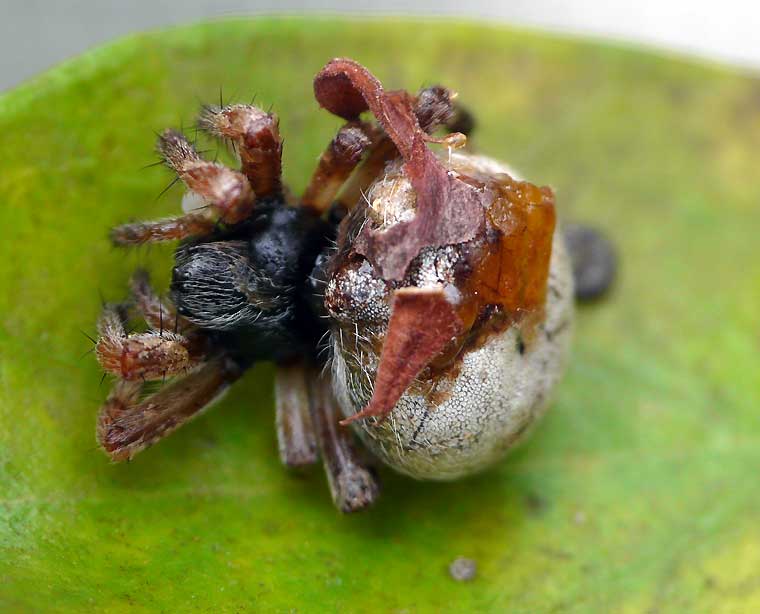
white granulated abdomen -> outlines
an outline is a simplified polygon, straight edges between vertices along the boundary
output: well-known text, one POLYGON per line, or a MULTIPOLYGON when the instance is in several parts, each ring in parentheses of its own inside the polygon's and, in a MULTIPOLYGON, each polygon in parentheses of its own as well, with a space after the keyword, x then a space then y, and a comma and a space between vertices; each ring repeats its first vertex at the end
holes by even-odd
MULTIPOLYGON (((561 233, 557 229, 554 234, 544 318, 524 331, 514 325, 494 334, 481 345, 466 352, 450 376, 439 382, 417 382, 404 393, 387 419, 380 423, 371 418, 351 425, 367 446, 382 461, 400 472, 419 479, 449 480, 477 472, 499 460, 542 415, 563 372, 569 348, 574 313, 572 271, 561 233)), ((351 416, 369 403, 379 358, 370 344, 350 340, 337 329, 332 334, 333 356, 332 366, 334 391, 345 417, 351 416)), ((455 246, 424 250, 412 266, 409 283, 421 287, 446 281, 448 262, 455 258, 455 246)), ((471 168, 492 173, 510 171, 492 160, 455 154, 448 164, 454 170, 471 168)), ((381 313, 389 300, 388 292, 376 288, 363 292, 360 303, 363 311, 381 313)), ((387 195, 389 189, 404 192, 406 179, 397 171, 390 170, 374 194, 387 195)), ((382 198, 368 197, 377 214, 382 215, 382 198)), ((392 218, 402 219, 406 217, 395 202, 392 218)), ((333 278, 328 286, 328 294, 342 282, 333 278)), ((365 262, 361 268, 370 277, 372 266, 365 262)), ((362 272, 352 269, 352 283, 362 272)), ((372 288, 371 284, 363 283, 362 288, 372 288)))

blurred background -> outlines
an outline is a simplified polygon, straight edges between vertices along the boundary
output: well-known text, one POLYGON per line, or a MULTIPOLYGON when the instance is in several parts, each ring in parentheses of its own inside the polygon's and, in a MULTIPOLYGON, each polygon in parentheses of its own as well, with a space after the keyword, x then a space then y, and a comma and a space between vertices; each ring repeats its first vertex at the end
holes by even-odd
POLYGON ((507 22, 514 25, 617 39, 752 68, 760 68, 760 40, 756 34, 760 25, 760 3, 746 0, 725 0, 716 3, 705 0, 536 0, 397 0, 381 2, 370 0, 132 0, 128 2, 106 2, 98 0, 0 0, 0 92, 41 71, 92 46, 131 32, 212 18, 252 14, 321 12, 331 13, 432 15, 507 22))

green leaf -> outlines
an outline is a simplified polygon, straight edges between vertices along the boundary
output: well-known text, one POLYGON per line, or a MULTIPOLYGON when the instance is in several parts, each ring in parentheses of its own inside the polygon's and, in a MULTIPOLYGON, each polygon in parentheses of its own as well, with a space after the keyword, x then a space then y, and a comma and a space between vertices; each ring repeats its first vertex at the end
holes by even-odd
POLYGON ((410 612, 760 612, 760 496, 756 487, 760 453, 760 81, 745 74, 648 53, 477 25, 431 22, 259 19, 213 23, 132 37, 77 58, 0 98, 0 131, 2 135, 0 279, 0 602, 2 611, 107 612, 283 611, 410 612), (382 502, 362 516, 342 517, 332 507, 320 469, 298 478, 279 466, 274 435, 270 368, 255 368, 216 408, 129 464, 110 465, 94 442, 94 416, 107 391, 82 330, 92 334, 101 298, 120 299, 132 270, 142 263, 165 285, 171 264, 170 246, 123 252, 108 246, 107 228, 131 218, 154 218, 178 211, 179 189, 155 199, 170 178, 164 169, 150 167, 155 129, 192 124, 199 102, 233 97, 275 106, 286 142, 284 164, 291 187, 302 190, 314 162, 340 122, 317 108, 311 93, 311 77, 330 57, 348 55, 369 66, 390 87, 415 88, 438 81, 454 88, 478 116, 477 149, 510 162, 532 180, 556 186, 563 217, 594 222, 615 238, 623 263, 614 296, 580 314, 573 358, 554 407, 532 437, 500 466, 474 479, 448 484, 415 483, 385 470, 382 502), (478 560, 478 576, 472 583, 457 583, 448 576, 447 565, 460 554, 478 560))

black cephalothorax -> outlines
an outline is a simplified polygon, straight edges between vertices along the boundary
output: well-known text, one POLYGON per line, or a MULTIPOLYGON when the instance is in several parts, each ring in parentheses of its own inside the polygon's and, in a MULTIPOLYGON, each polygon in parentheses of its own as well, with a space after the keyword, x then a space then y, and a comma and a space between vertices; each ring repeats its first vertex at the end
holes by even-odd
POLYGON ((177 248, 170 295, 179 314, 203 330, 215 344, 222 345, 243 368, 257 361, 291 362, 307 356, 316 361, 316 350, 319 339, 327 329, 326 323, 313 312, 309 279, 318 255, 325 250, 334 233, 333 227, 310 209, 292 207, 277 199, 258 206, 251 219, 202 240, 187 241, 177 248))

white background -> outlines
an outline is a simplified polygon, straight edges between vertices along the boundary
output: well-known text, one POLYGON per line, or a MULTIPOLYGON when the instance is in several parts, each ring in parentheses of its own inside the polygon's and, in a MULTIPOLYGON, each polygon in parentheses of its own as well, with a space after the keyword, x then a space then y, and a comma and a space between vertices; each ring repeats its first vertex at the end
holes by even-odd
POLYGON ((396 0, 389 2, 358 0, 311 1, 305 0, 219 0, 124 0, 117 2, 98 0, 0 0, 0 91, 92 46, 129 32, 217 17, 263 13, 299 12, 440 15, 464 17, 629 41, 760 69, 760 0, 724 0, 720 2, 701 0, 482 0, 396 0))

